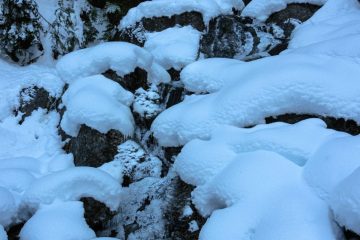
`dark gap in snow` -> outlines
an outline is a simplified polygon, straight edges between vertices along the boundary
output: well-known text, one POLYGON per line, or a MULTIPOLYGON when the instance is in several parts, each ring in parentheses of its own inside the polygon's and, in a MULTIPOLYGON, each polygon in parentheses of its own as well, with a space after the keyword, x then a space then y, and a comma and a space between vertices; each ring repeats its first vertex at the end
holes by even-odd
POLYGON ((273 116, 265 118, 265 120, 267 124, 275 122, 284 122, 292 124, 299 122, 306 119, 313 118, 319 118, 323 120, 327 125, 328 128, 333 129, 339 131, 346 132, 352 135, 358 135, 360 132, 360 127, 355 121, 350 119, 336 118, 328 116, 322 116, 307 114, 297 114, 289 113, 291 114, 286 114, 277 116, 273 116))

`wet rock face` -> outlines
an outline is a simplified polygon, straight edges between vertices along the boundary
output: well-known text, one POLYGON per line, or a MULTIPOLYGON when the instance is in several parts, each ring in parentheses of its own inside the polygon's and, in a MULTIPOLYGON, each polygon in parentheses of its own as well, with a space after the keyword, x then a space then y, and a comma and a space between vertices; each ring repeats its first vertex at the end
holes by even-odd
POLYGON ((146 71, 142 69, 137 67, 134 71, 134 72, 128 74, 122 77, 116 74, 116 72, 110 69, 103 73, 104 76, 118 83, 124 88, 127 90, 131 91, 133 94, 138 88, 148 89, 147 75, 146 71))
POLYGON ((224 16, 220 16, 210 21, 208 32, 202 37, 200 44, 200 51, 206 55, 206 57, 220 57, 244 59, 267 51, 277 45, 280 42, 271 34, 269 26, 258 22, 253 22, 253 20, 249 18, 245 18, 234 15, 226 15, 224 16))
POLYGON ((114 36, 114 41, 125 41, 141 46, 143 46, 146 39, 145 36, 145 32, 159 32, 164 30, 168 28, 175 27, 176 25, 185 26, 190 25, 197 30, 202 31, 205 29, 205 25, 203 21, 202 14, 198 12, 193 11, 187 12, 169 17, 163 16, 162 17, 144 18, 139 22, 134 25, 136 26, 129 26, 128 28, 124 29, 114 36))
POLYGON ((25 118, 31 115, 33 111, 38 109, 39 108, 47 109, 48 110, 55 109, 56 105, 56 100, 55 98, 50 96, 49 92, 47 92, 44 88, 40 88, 36 86, 32 86, 24 89, 20 92, 20 102, 19 107, 16 111, 16 113, 20 113, 19 112, 23 113, 22 120, 20 121, 24 121, 25 118))
POLYGON ((84 216, 87 223, 95 232, 100 231, 105 228, 107 227, 111 220, 115 215, 116 213, 111 211, 106 205, 90 197, 85 197, 80 199, 83 203, 85 212, 84 216))
POLYGON ((118 145, 126 141, 126 137, 123 136, 119 131, 115 130, 111 130, 105 134, 101 133, 96 130, 89 127, 85 125, 82 125, 79 132, 77 137, 71 138, 67 145, 66 144, 65 149, 68 153, 72 153, 74 157, 74 162, 76 166, 85 166, 98 167, 107 162, 113 160, 117 152, 118 145))

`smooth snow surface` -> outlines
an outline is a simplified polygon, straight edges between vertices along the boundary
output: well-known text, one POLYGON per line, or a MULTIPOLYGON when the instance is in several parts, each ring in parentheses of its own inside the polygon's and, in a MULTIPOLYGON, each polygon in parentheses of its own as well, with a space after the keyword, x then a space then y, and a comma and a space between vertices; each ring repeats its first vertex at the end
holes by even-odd
POLYGON ((74 137, 78 134, 81 124, 84 124, 103 133, 105 133, 112 129, 118 130, 123 134, 127 136, 132 136, 134 129, 134 120, 129 107, 133 100, 133 95, 120 86, 119 84, 101 75, 96 75, 79 79, 70 85, 69 88, 62 97, 63 103, 66 107, 66 109, 61 124, 62 129, 68 134, 74 137))
POLYGON ((84 211, 82 202, 59 202, 49 205, 43 205, 25 224, 20 233, 20 240, 25 240, 88 240, 96 237, 94 231, 89 228, 84 219, 84 211))
POLYGON ((2 187, 0 187, 0 225, 7 227, 12 221, 12 219, 15 215, 17 210, 15 200, 13 196, 6 188, 2 187))
POLYGON ((310 186, 314 188, 321 198, 327 199, 341 181, 342 181, 356 169, 360 167, 360 160, 358 157, 360 153, 360 136, 347 136, 349 137, 344 137, 333 139, 320 146, 317 150, 310 158, 304 169, 304 177, 310 186))
POLYGON ((177 70, 181 70, 185 66, 195 61, 197 57, 198 53, 200 37, 201 33, 190 26, 180 27, 169 28, 161 32, 149 33, 146 34, 146 41, 144 47, 146 49, 153 55, 156 62, 157 62, 166 69, 173 68, 177 70))
POLYGON ((360 178, 360 168, 357 168, 351 175, 346 178, 339 184, 331 195, 330 200, 330 205, 333 212, 336 220, 340 225, 345 227, 346 229, 350 229, 360 235, 360 191, 358 185, 360 178))
POLYGON ((296 3, 307 3, 317 5, 323 5, 328 0, 252 0, 243 10, 241 14, 243 16, 255 18, 264 21, 273 13, 277 12, 286 8, 287 4, 296 3))
POLYGON ((78 200, 82 197, 91 197, 107 205, 110 209, 115 210, 118 206, 120 201, 119 196, 121 192, 121 187, 117 181, 110 175, 98 169, 89 167, 74 167, 45 176, 36 180, 24 194, 24 200, 27 205, 37 207, 41 204, 49 204, 57 200, 67 201, 72 200, 78 200))
POLYGON ((186 89, 190 91, 198 93, 205 92, 211 93, 217 91, 222 88, 229 79, 227 78, 228 74, 224 71, 228 70, 227 66, 233 65, 237 65, 243 62, 235 59, 223 58, 210 58, 197 61, 185 67, 181 72, 181 80, 184 84, 186 89))
POLYGON ((194 0, 158 0, 154 1, 146 1, 141 3, 137 6, 129 10, 126 16, 121 20, 120 24, 120 28, 125 28, 133 25, 138 22, 143 18, 148 18, 165 16, 170 17, 174 15, 193 11, 201 13, 203 15, 203 19, 206 24, 213 18, 219 15, 224 14, 231 14, 233 8, 240 10, 244 7, 244 3, 240 0, 200 0, 202 1, 194 0))
POLYGON ((8 240, 7 234, 4 229, 2 225, 0 225, 0 240, 8 240))
POLYGON ((102 43, 96 46, 72 52, 62 57, 57 63, 56 67, 60 75, 65 82, 70 83, 74 82, 76 79, 103 73, 104 72, 110 69, 114 70, 118 75, 123 76, 132 72, 138 67, 148 72, 148 80, 153 83, 168 82, 170 81, 170 75, 160 66, 154 62, 153 57, 149 52, 142 48, 126 42, 108 42, 106 43, 102 43))

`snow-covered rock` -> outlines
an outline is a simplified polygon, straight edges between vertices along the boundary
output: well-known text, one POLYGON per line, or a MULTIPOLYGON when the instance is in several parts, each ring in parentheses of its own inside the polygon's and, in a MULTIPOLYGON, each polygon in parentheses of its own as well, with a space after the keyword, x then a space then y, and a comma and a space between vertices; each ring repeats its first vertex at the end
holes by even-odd
MULTIPOLYGON (((309 114, 327 116, 332 116, 336 118, 352 119, 360 123, 359 113, 360 105, 357 96, 360 90, 357 77, 360 73, 360 69, 357 59, 345 57, 336 57, 324 55, 284 54, 274 57, 270 57, 251 62, 227 66, 223 73, 227 74, 227 83, 220 91, 204 96, 189 97, 183 102, 161 113, 153 123, 152 129, 160 144, 166 146, 175 146, 182 145, 195 138, 208 138, 211 130, 222 124, 227 124, 241 127, 255 125, 264 122, 265 117, 281 115, 286 113, 309 114), (286 66, 286 68, 279 68, 279 66, 286 66)), ((200 83, 204 80, 200 78, 200 83)))
POLYGON ((89 228, 85 221, 83 205, 81 202, 57 202, 50 205, 43 205, 25 224, 20 233, 20 240, 46 240, 50 239, 57 240, 88 240, 96 237, 96 236, 93 230, 89 228))
POLYGON ((198 53, 200 36, 200 32, 196 30, 190 26, 180 27, 169 28, 161 32, 149 33, 146 34, 146 41, 144 47, 146 49, 153 54, 155 61, 157 62, 166 69, 173 68, 177 70, 181 70, 185 66, 195 61, 197 57, 198 53))
POLYGON ((148 81, 152 83, 168 82, 170 78, 167 72, 161 66, 154 62, 152 55, 144 49, 132 44, 125 42, 106 42, 92 47, 72 52, 62 57, 58 62, 56 66, 57 70, 64 81, 68 83, 72 83, 77 79, 103 73, 104 72, 110 69, 114 70, 119 76, 123 76, 132 72, 138 67, 148 72, 148 81))
MULTIPOLYGON (((325 142, 330 139, 346 136, 346 134, 339 133, 333 130, 326 129, 325 123, 318 119, 308 119, 293 125, 282 123, 276 123, 264 125, 259 125, 253 128, 248 129, 238 128, 230 126, 222 126, 214 130, 211 134, 211 140, 205 141, 196 139, 191 141, 185 145, 175 161, 174 166, 181 178, 186 182, 193 185, 198 186, 205 183, 215 176, 225 167, 240 153, 262 150, 272 151, 281 155, 298 165, 303 166, 317 149, 325 142)), ((324 179, 327 179, 323 174, 324 179)))
POLYGON ((102 171, 95 168, 85 167, 74 167, 45 176, 34 181, 24 194, 24 204, 37 208, 41 204, 49 204, 57 200, 67 201, 78 200, 82 197, 91 197, 106 204, 111 210, 116 210, 119 204, 120 200, 121 187, 117 181, 110 175, 102 171))
POLYGON ((203 15, 204 22, 207 23, 209 22, 211 18, 215 17, 221 14, 231 14, 233 8, 241 10, 244 6, 242 0, 205 0, 201 1, 191 0, 170 0, 172 1, 164 0, 157 0, 155 1, 146 1, 141 3, 137 6, 129 10, 127 14, 122 20, 120 24, 120 28, 125 28, 133 25, 138 22, 143 18, 159 17, 164 16, 169 17, 176 14, 181 14, 181 13, 194 11, 199 12, 203 15))
POLYGON ((203 92, 207 92, 211 93, 220 90, 229 78, 226 77, 227 75, 225 71, 231 65, 235 65, 243 63, 239 60, 227 58, 210 58, 197 61, 185 67, 181 72, 180 80, 184 83, 184 87, 188 90, 197 93, 203 92))
POLYGON ((287 4, 296 3, 306 3, 318 5, 323 5, 328 0, 252 0, 243 10, 241 14, 243 16, 245 16, 260 19, 258 20, 264 21, 273 13, 277 12, 286 8, 287 4))
POLYGON ((117 83, 108 79, 101 75, 96 75, 80 79, 79 79, 69 86, 69 88, 62 97, 63 103, 67 107, 61 122, 61 126, 64 131, 71 136, 76 137, 80 129, 81 124, 84 124, 103 133, 105 133, 112 129, 119 130, 124 136, 132 136, 134 129, 134 121, 129 107, 133 100, 133 95, 124 89, 117 83))

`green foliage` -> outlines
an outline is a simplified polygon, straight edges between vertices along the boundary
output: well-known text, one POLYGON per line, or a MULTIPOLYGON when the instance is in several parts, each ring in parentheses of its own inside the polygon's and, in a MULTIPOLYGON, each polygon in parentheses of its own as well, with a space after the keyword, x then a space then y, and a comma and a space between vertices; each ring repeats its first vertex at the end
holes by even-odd
POLYGON ((8 57, 14 61, 22 65, 28 64, 36 60, 43 52, 43 47, 41 43, 40 36, 42 29, 42 27, 39 21, 40 16, 37 5, 34 0, 4 0, 0 2, 0 54, 3 56, 8 57))

